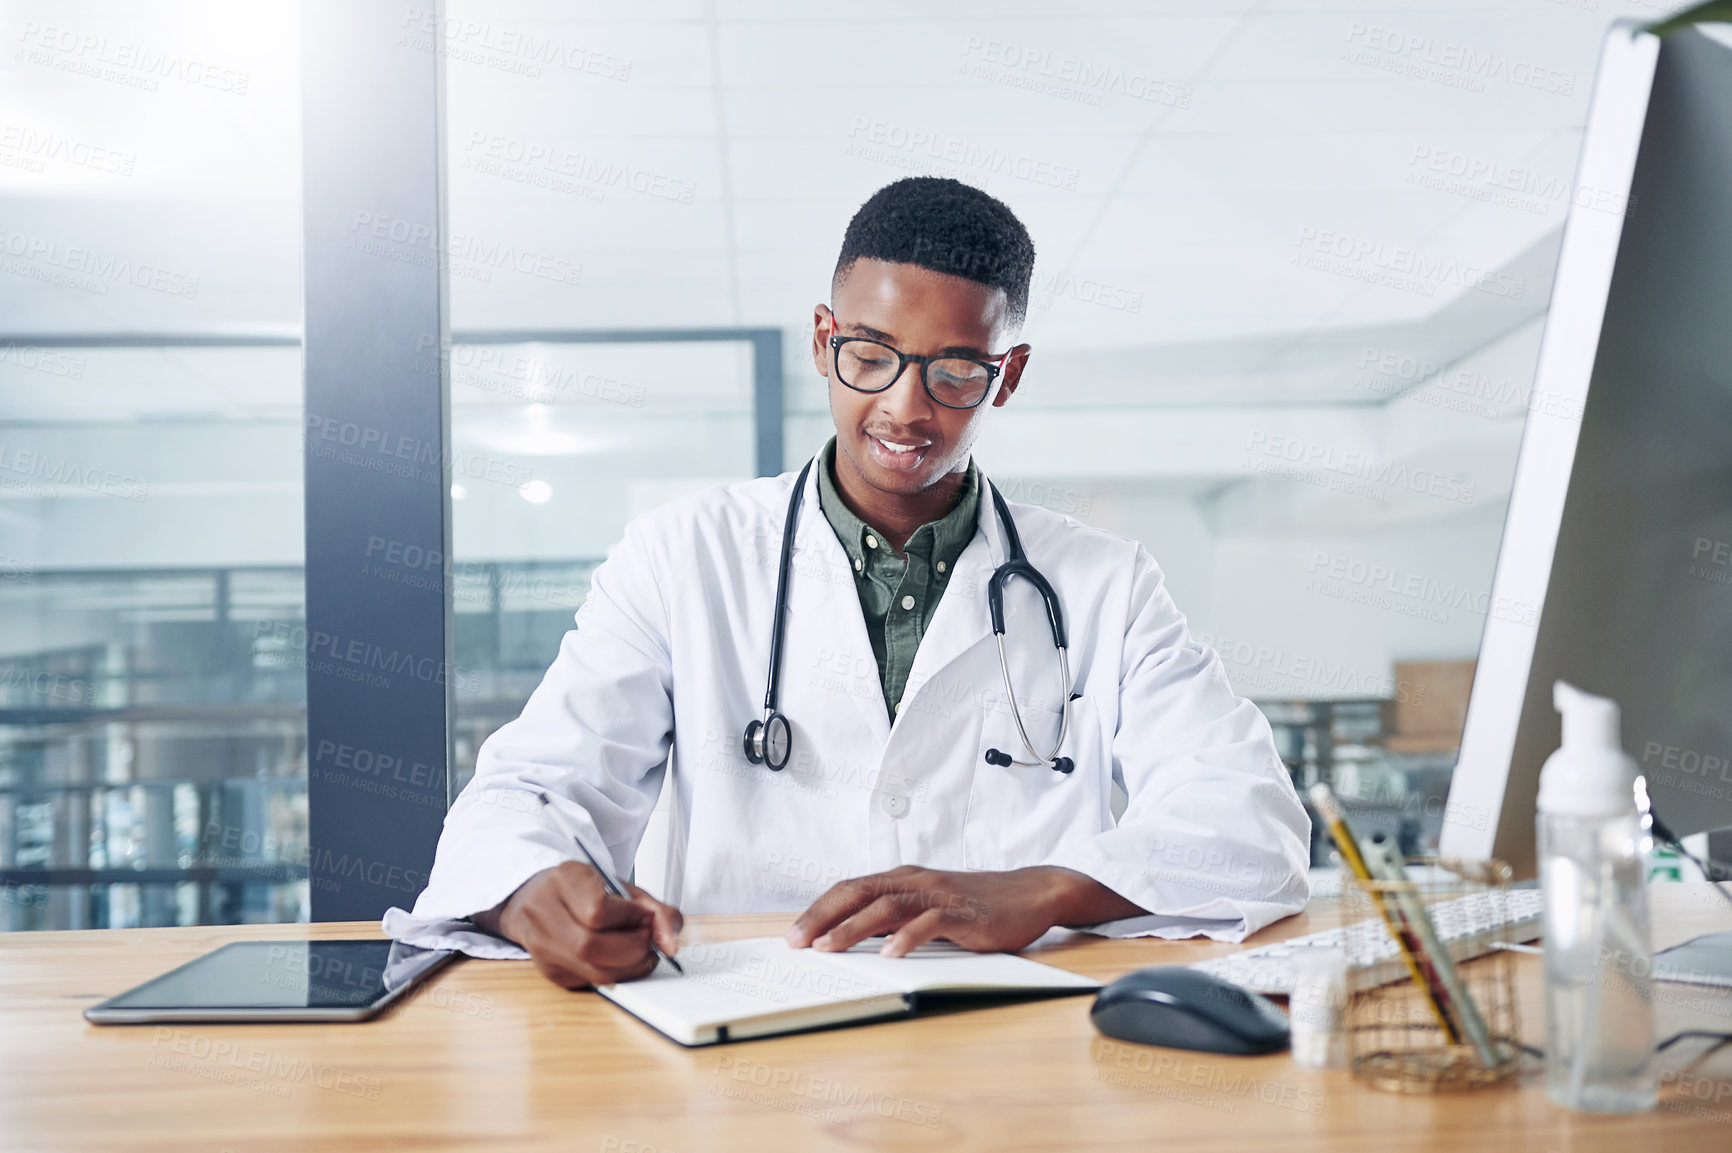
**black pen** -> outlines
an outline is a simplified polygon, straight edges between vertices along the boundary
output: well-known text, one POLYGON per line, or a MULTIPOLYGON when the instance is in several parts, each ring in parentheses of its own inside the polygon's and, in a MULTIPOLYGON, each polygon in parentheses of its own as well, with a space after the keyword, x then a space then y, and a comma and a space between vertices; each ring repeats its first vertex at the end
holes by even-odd
MULTIPOLYGON (((562 832, 569 836, 600 876, 607 891, 611 894, 622 899, 631 900, 631 896, 625 889, 600 862, 566 822, 562 815, 552 805, 547 793, 543 791, 537 794, 540 801, 562 832)), ((654 942, 652 929, 650 946, 653 953, 683 976, 683 967, 672 957, 663 952, 654 942)))

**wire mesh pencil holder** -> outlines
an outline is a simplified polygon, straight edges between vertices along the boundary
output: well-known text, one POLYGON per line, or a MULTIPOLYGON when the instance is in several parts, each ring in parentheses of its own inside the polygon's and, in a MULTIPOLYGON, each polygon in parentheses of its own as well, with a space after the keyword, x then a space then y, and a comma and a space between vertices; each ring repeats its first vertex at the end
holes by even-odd
POLYGON ((1507 906, 1511 869, 1502 861, 1468 861, 1440 858, 1413 858, 1406 864, 1411 880, 1398 882, 1371 880, 1343 886, 1344 944, 1349 970, 1349 993, 1345 1016, 1350 1067, 1355 1076, 1375 1088, 1408 1093, 1450 1092, 1496 1085, 1517 1073, 1521 1055, 1511 953, 1498 946, 1509 941, 1507 906), (1434 977, 1424 989, 1416 980, 1389 924, 1392 916, 1398 932, 1408 923, 1399 910, 1423 903, 1443 936, 1465 927, 1468 935, 1450 949, 1452 958, 1479 956, 1456 964, 1459 988, 1471 999, 1485 1028, 1476 1045, 1446 996, 1426 992, 1440 985, 1434 977), (1442 901, 1484 895, 1464 917, 1459 910, 1431 911, 1442 901))

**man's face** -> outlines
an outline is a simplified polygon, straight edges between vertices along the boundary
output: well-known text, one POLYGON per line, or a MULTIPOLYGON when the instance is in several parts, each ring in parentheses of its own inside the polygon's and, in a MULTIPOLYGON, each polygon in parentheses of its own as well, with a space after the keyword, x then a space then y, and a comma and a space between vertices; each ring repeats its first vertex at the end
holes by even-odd
POLYGON ((1017 387, 1030 347, 1017 344, 989 393, 990 400, 966 411, 937 404, 922 386, 919 367, 911 362, 889 389, 865 394, 843 385, 835 376, 830 335, 870 337, 911 355, 956 355, 982 360, 999 357, 1017 333, 1009 322, 1004 290, 914 265, 860 258, 832 290, 832 307, 816 306, 812 350, 816 368, 830 380, 829 399, 838 439, 838 472, 847 469, 856 479, 887 495, 918 495, 952 473, 964 471, 988 407, 1002 407, 1017 387))

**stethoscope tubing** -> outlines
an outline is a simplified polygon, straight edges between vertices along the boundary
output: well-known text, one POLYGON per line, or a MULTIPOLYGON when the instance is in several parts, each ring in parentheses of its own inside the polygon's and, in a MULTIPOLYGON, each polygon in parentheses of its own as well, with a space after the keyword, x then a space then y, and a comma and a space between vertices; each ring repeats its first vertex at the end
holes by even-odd
MULTIPOLYGON (((1028 560, 1002 494, 989 479, 987 485, 1004 533, 1006 560, 993 571, 987 586, 988 607, 1009 708, 1023 746, 1033 760, 1017 760, 996 750, 989 750, 987 760, 995 765, 1030 767, 1045 765, 1069 775, 1070 760, 1059 756, 1069 731, 1073 690, 1062 609, 1053 586, 1028 560), (1061 689, 1061 719, 1058 737, 1051 753, 1043 757, 1033 745, 1016 700, 1005 647, 1004 585, 1017 576, 1034 585, 1046 611, 1060 665, 1061 689)), ((779 562, 763 719, 752 722, 746 733, 747 756, 755 761, 763 760, 763 737, 772 719, 778 717, 780 670, 784 641, 788 583, 792 569, 793 546, 806 483, 816 456, 803 467, 795 480, 786 513, 779 562)), ((783 718, 781 732, 788 732, 783 718)))

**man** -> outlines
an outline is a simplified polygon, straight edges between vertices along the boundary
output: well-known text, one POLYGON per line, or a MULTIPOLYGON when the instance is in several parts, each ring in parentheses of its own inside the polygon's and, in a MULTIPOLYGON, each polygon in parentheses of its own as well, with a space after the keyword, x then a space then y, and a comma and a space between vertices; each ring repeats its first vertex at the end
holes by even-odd
POLYGON ((1068 686, 1044 606, 1027 580, 1006 584, 1003 665, 988 615, 988 580, 1012 551, 993 490, 970 456, 988 418, 1016 395, 1031 354, 1020 335, 1035 256, 1027 231, 1002 202, 955 180, 919 177, 893 183, 865 202, 846 230, 828 304, 815 306, 811 354, 828 384, 836 435, 801 477, 777 704, 793 728, 785 769, 750 754, 746 724, 764 719, 783 527, 796 479, 791 475, 714 488, 639 517, 594 576, 591 593, 524 713, 484 743, 473 779, 448 814, 431 879, 412 916, 393 909, 385 923, 393 935, 492 956, 530 956, 549 979, 568 987, 635 979, 655 968, 651 943, 674 955, 684 909, 697 912, 802 911, 788 935, 792 946, 839 950, 876 935, 893 957, 935 937, 980 951, 1021 949, 1055 925, 1113 934, 1238 938, 1304 905, 1310 828, 1260 712, 1231 693, 1216 654, 1191 639, 1151 557, 1138 545, 1030 505, 1006 505, 1029 562, 1053 585, 1068 634, 1068 686), (628 873, 661 790, 673 790, 667 902, 638 889, 615 898, 559 828, 563 822, 622 877, 628 873), (1129 795, 1121 820, 1110 812, 1114 781, 1129 795))

